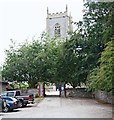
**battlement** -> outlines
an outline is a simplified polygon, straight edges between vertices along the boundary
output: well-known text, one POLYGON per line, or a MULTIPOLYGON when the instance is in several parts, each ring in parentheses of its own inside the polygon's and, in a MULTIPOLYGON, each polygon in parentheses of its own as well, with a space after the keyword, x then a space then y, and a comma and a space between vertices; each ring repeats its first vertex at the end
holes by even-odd
POLYGON ((47 18, 51 19, 52 18, 63 17, 68 16, 67 11, 63 12, 50 13, 47 14, 47 18))
POLYGON ((61 12, 62 11, 58 12, 56 12, 52 13, 54 12, 49 12, 49 10, 47 6, 47 11, 46 26, 46 31, 50 36, 52 38, 56 36, 58 36, 59 39, 66 39, 66 38, 68 35, 68 31, 72 31, 71 15, 72 14, 68 15, 68 9, 66 4, 66 8, 65 10, 61 12))
POLYGON ((47 9, 47 19, 55 18, 60 17, 67 17, 68 15, 68 9, 66 4, 66 10, 63 12, 50 13, 49 14, 48 6, 47 9))

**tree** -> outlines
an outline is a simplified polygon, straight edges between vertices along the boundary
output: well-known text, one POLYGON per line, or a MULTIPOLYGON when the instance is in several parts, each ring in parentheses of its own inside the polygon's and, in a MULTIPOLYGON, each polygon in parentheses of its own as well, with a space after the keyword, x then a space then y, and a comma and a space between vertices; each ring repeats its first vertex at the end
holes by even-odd
POLYGON ((29 86, 31 87, 35 87, 39 81, 42 82, 40 81, 56 82, 57 78, 56 71, 57 73, 57 65, 59 53, 60 49, 59 49, 62 42, 56 40, 56 38, 50 38, 46 35, 45 34, 42 38, 42 42, 41 40, 35 40, 31 43, 28 43, 28 42, 21 45, 16 48, 15 49, 15 45, 10 47, 10 49, 6 51, 7 56, 5 64, 4 63, 2 74, 4 79, 6 80, 6 79, 10 81, 16 81, 21 83, 25 81, 28 82, 29 86))
POLYGON ((12 46, 11 45, 9 50, 6 50, 6 55, 7 55, 5 63, 3 66, 2 74, 3 78, 3 79, 8 80, 14 82, 12 81, 16 81, 21 83, 25 81, 26 81, 32 86, 34 86, 37 82, 37 77, 35 73, 36 73, 35 69, 36 65, 34 64, 35 54, 40 51, 40 44, 36 42, 35 44, 33 41, 32 47, 31 49, 31 44, 25 43, 24 44, 19 46, 16 49, 14 43, 12 46))
POLYGON ((77 27, 77 29, 73 32, 71 37, 69 41, 68 39, 64 45, 63 56, 63 63, 61 63, 62 69, 63 69, 62 73, 67 77, 65 78, 63 75, 64 80, 68 81, 72 83, 74 87, 78 85, 80 85, 80 83, 86 83, 87 79, 87 75, 88 76, 90 71, 99 66, 99 62, 98 61, 101 56, 101 52, 104 50, 105 46, 105 44, 109 41, 111 41, 111 37, 113 33, 114 23, 114 14, 113 16, 114 11, 113 6, 113 2, 111 3, 90 2, 89 2, 86 2, 85 5, 84 4, 86 10, 85 10, 83 18, 83 21, 79 21, 78 23, 75 23, 77 27), (68 74, 66 75, 65 74, 66 72, 68 74))
POLYGON ((114 51, 114 46, 112 41, 111 41, 106 44, 106 48, 104 50, 101 55, 101 58, 99 60, 100 65, 99 68, 94 69, 88 77, 88 80, 89 88, 93 90, 93 91, 102 90, 109 92, 110 92, 114 89, 112 85, 113 80, 112 76, 113 78, 113 68, 114 62, 113 64, 114 59, 114 55, 113 57, 114 51))

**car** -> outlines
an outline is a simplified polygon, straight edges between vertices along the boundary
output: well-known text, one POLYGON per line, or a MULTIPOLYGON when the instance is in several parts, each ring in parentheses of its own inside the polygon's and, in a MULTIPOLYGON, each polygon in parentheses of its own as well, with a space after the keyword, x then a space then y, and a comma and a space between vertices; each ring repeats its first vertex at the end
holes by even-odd
POLYGON ((5 108, 7 103, 5 102, 7 101, 1 98, 0 99, 0 112, 3 112, 5 108))
POLYGON ((34 95, 32 94, 25 94, 25 95, 20 93, 22 92, 19 90, 13 90, 11 91, 5 91, 0 95, 2 96, 6 96, 15 98, 19 101, 19 105, 20 107, 24 107, 28 105, 27 104, 33 103, 32 104, 34 103, 34 95))
POLYGON ((13 111, 13 110, 18 108, 19 107, 18 103, 20 102, 16 99, 11 97, 5 96, 1 98, 5 101, 6 101, 6 105, 3 109, 2 111, 5 112, 13 111))

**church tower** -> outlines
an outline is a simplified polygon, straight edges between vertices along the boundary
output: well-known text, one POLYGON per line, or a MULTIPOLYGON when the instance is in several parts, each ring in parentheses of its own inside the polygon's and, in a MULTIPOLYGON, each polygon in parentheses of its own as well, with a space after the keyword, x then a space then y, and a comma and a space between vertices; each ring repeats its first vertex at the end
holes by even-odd
POLYGON ((61 39, 66 39, 64 38, 68 37, 68 32, 69 32, 73 31, 72 22, 71 18, 72 19, 71 15, 68 15, 68 9, 66 4, 66 10, 63 12, 57 13, 59 12, 55 13, 49 13, 48 7, 47 10, 46 27, 46 31, 50 36, 51 37, 57 36, 58 37, 61 39))

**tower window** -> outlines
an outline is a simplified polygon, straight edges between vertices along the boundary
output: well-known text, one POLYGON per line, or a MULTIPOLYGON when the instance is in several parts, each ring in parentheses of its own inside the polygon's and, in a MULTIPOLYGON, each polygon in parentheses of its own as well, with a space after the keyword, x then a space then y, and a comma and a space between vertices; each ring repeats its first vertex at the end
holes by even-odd
POLYGON ((60 37, 60 25, 57 23, 56 23, 54 28, 54 32, 56 36, 60 37))

